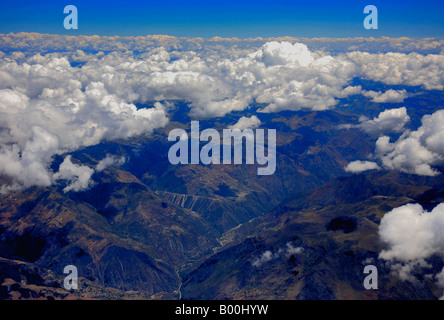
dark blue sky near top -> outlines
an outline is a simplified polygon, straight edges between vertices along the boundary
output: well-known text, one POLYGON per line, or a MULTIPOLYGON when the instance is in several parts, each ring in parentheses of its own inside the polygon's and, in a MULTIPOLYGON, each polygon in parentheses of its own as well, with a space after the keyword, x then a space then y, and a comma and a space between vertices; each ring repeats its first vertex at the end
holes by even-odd
POLYGON ((329 0, 320 0, 302 1, 298 0, 250 1, 214 0, 200 1, 196 0, 180 1, 137 1, 133 0, 119 1, 112 0, 104 1, 54 1, 6 0, 0 1, 0 33, 35 32, 57 34, 80 35, 134 36, 160 34, 179 36, 208 38, 213 36, 246 38, 251 37, 269 37, 284 36, 307 37, 378 37, 383 36, 398 37, 402 36, 413 37, 442 37, 444 33, 444 1, 416 0, 395 1, 329 0), (366 30, 363 26, 364 17, 363 8, 370 3, 378 8, 379 30, 366 30), (64 7, 71 4, 78 8, 79 30, 64 30, 63 21, 66 16, 63 12, 64 7))

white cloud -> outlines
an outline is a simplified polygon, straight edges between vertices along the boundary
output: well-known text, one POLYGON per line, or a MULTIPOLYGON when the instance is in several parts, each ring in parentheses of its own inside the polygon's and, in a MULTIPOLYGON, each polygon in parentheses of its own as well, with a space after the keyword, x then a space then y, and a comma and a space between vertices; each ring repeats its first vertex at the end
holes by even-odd
POLYGON ((71 156, 68 155, 61 164, 57 173, 55 173, 53 177, 55 181, 60 180, 67 180, 69 184, 63 190, 64 192, 75 191, 80 191, 85 190, 89 188, 91 183, 90 179, 95 170, 86 166, 82 166, 72 163, 71 156))
POLYGON ((385 110, 379 114, 375 119, 369 119, 363 115, 359 118, 360 123, 356 125, 350 124, 343 124, 337 127, 340 129, 358 128, 364 131, 370 135, 377 137, 387 133, 394 132, 400 132, 404 130, 405 126, 410 120, 405 107, 394 109, 389 109, 385 110))
MULTIPOLYGON (((432 114, 423 116, 422 121, 422 125, 415 131, 406 131, 394 142, 390 142, 390 137, 379 135, 392 131, 397 132, 402 131, 409 118, 404 107, 397 109, 385 110, 376 118, 372 120, 361 119, 361 124, 357 125, 343 125, 339 128, 360 128, 375 136, 380 136, 376 142, 375 152, 372 156, 372 160, 378 160, 383 168, 389 170, 398 170, 407 173, 428 176, 434 176, 440 173, 432 167, 444 163, 444 141, 442 138, 444 135, 444 110, 439 110, 432 114)), ((361 162, 354 161, 347 166, 348 171, 357 170, 361 167, 365 168, 361 162)))
POLYGON ((422 119, 422 126, 415 131, 407 131, 397 141, 390 143, 389 137, 385 136, 379 138, 376 143, 376 149, 375 154, 376 158, 380 159, 384 167, 388 169, 417 174, 431 176, 438 174, 437 170, 431 167, 443 162, 444 158, 444 141, 442 138, 444 135, 444 110, 439 110, 431 115, 425 115, 422 119))
POLYGON ((427 90, 444 90, 444 55, 433 54, 423 55, 416 53, 409 53, 409 54, 389 52, 388 53, 372 54, 365 52, 354 51, 346 54, 347 58, 354 62, 358 69, 358 75, 368 79, 381 82, 392 85, 397 85, 420 86, 427 90))
POLYGON ((373 136, 379 136, 382 134, 392 132, 401 132, 404 128, 406 124, 410 121, 410 117, 408 116, 407 111, 405 107, 394 109, 388 109, 382 112, 375 118, 371 120, 364 120, 357 126, 367 133, 373 136))
POLYGON ((361 91, 364 96, 372 98, 372 101, 378 103, 400 103, 404 101, 409 95, 405 89, 401 90, 394 90, 390 89, 384 92, 368 91, 361 91))
POLYGON ((374 162, 368 161, 364 161, 356 160, 358 161, 353 161, 348 164, 344 169, 346 172, 358 173, 371 170, 380 169, 380 167, 374 162))
POLYGON ((31 137, 21 150, 17 144, 7 145, 3 145, 0 151, 0 174, 8 176, 12 179, 11 185, 1 185, 0 193, 6 193, 10 191, 15 191, 35 185, 40 186, 49 186, 52 182, 52 175, 47 171, 47 166, 52 156, 57 150, 59 145, 59 141, 57 137, 49 133, 41 127, 33 126, 31 129, 31 137))
POLYGON ((109 167, 113 165, 117 165, 118 166, 123 165, 126 161, 125 157, 120 157, 114 156, 107 154, 106 157, 99 161, 99 162, 96 167, 96 171, 100 172, 109 167))
MULTIPOLYGON (((398 275, 401 280, 409 281, 415 284, 416 280, 412 273, 424 272, 424 268, 429 268, 432 266, 425 260, 435 254, 443 257, 444 249, 444 235, 441 230, 444 230, 444 203, 441 203, 430 212, 423 209, 421 205, 417 204, 409 204, 396 208, 385 214, 380 223, 379 230, 379 234, 382 241, 387 245, 387 249, 383 250, 378 257, 388 261, 392 271, 398 275)), ((444 287, 443 276, 443 271, 437 275, 438 285, 444 287)))
POLYGON ((288 255, 299 254, 303 252, 303 248, 301 247, 296 247, 290 242, 289 241, 286 245, 285 252, 284 250, 285 255, 288 255))
MULTIPOLYGON (((71 67, 67 59, 56 54, 41 55, 37 54, 25 60, 20 55, 21 63, 10 59, 0 60, 0 69, 3 75, 7 74, 14 81, 0 84, 9 88, 0 89, 0 157, 4 160, 0 164, 0 173, 9 177, 11 184, 0 188, 3 193, 22 189, 32 185, 43 186, 51 185, 53 179, 49 167, 53 155, 75 150, 82 147, 96 144, 103 140, 129 137, 150 131, 154 128, 164 126, 168 121, 164 107, 157 102, 153 108, 138 108, 117 95, 108 91, 103 82, 89 80, 88 68, 83 71, 71 67)), ((123 97, 130 100, 130 93, 123 97)))
POLYGON ((263 252, 259 258, 257 258, 253 261, 252 265, 256 267, 260 267, 261 265, 274 259, 274 255, 270 250, 266 250, 268 251, 263 252))
POLYGON ((418 281, 414 274, 423 274, 425 278, 433 278, 433 275, 427 273, 426 268, 430 269, 432 266, 423 259, 416 259, 418 260, 413 260, 400 262, 388 261, 387 264, 390 268, 392 274, 399 277, 403 281, 408 281, 417 285, 418 281))
MULTIPOLYGON (((164 36, 130 37, 116 37, 44 35, 20 33, 16 34, 0 35, 0 48, 6 48, 0 61, 0 153, 5 161, 0 167, 0 172, 13 180, 10 186, 3 186, 1 190, 14 190, 31 185, 46 185, 52 182, 49 166, 52 156, 96 144, 106 139, 125 138, 149 132, 168 123, 166 106, 157 101, 187 100, 191 108, 190 116, 194 118, 208 118, 222 116, 233 111, 243 111, 255 102, 265 105, 257 112, 277 112, 285 110, 325 110, 333 108, 341 98, 360 93, 363 88, 349 85, 356 76, 391 84, 420 85, 427 89, 444 89, 444 59, 442 55, 429 55, 395 53, 377 54, 358 52, 331 55, 313 48, 325 49, 326 44, 345 51, 354 43, 357 48, 411 48, 419 43, 409 39, 303 39, 306 44, 300 43, 301 39, 286 37, 275 39, 195 39, 164 36), (26 146, 35 140, 33 127, 38 127, 57 140, 56 146, 43 153, 25 153, 26 146), (36 165, 40 167, 39 174, 29 174, 29 180, 21 172, 36 165), (154 103, 154 107, 137 108, 135 104, 154 103), (71 63, 81 62, 83 67, 71 67, 71 63)), ((374 119, 363 126, 384 130, 387 119, 374 119)), ((437 48, 442 43, 438 40, 420 41, 422 47, 437 48)), ((373 98, 393 101, 393 93, 389 90, 373 98)))
POLYGON ((282 256, 288 257, 292 255, 299 254, 303 252, 303 248, 301 247, 295 247, 292 242, 287 242, 284 248, 279 248, 277 251, 273 252, 269 250, 267 250, 260 255, 259 257, 255 258, 252 264, 255 267, 261 267, 263 264, 273 260, 277 259, 282 256))
POLYGON ((348 86, 343 89, 338 95, 337 97, 340 98, 344 98, 353 95, 357 95, 361 93, 362 92, 362 88, 359 84, 358 86, 348 86))
POLYGON ((428 258, 434 254, 442 254, 444 251, 444 233, 441 231, 444 230, 444 203, 441 203, 430 212, 425 211, 420 204, 409 204, 396 208, 385 214, 380 223, 379 230, 379 234, 382 240, 388 245, 388 249, 382 251, 380 257, 386 260, 398 260, 404 262, 428 258))
MULTIPOLYGON (((376 38, 372 37, 340 38, 300 38, 285 36, 286 37, 263 38, 259 37, 243 39, 214 37, 210 39, 177 37, 162 35, 152 35, 132 37, 123 37, 115 36, 111 37, 55 35, 32 33, 10 33, 0 35, 0 50, 7 52, 16 51, 33 52, 37 50, 42 52, 55 51, 66 51, 74 53, 78 50, 83 50, 86 56, 91 51, 119 51, 123 52, 128 51, 148 52, 159 47, 163 47, 169 50, 220 50, 220 47, 235 47, 246 49, 260 46, 264 43, 274 41, 279 42, 286 41, 292 43, 304 42, 310 48, 329 50, 336 52, 358 51, 365 52, 402 52, 439 53, 444 45, 444 39, 428 38, 421 39, 404 37, 396 38, 382 37, 376 38)), ((82 57, 81 53, 76 53, 77 56, 82 57)))
POLYGON ((237 123, 229 127, 232 129, 237 129, 241 130, 248 129, 253 129, 258 127, 259 125, 260 127, 261 122, 257 116, 253 115, 250 118, 242 116, 238 121, 237 123))
POLYGON ((286 41, 282 42, 271 41, 264 44, 261 49, 254 53, 252 57, 260 61, 264 62, 266 66, 275 65, 296 65, 306 67, 315 60, 305 44, 299 43, 292 44, 286 41))
MULTIPOLYGON (((31 185, 47 185, 52 183, 49 165, 53 155, 96 144, 106 139, 126 138, 148 132, 167 123, 167 113, 164 106, 158 102, 151 108, 137 108, 134 104, 164 100, 186 100, 191 107, 190 116, 197 118, 210 118, 245 109, 254 101, 264 103, 263 112, 306 109, 323 110, 333 107, 337 103, 335 96, 348 93, 343 88, 352 76, 353 64, 333 57, 311 52, 305 44, 281 41, 266 43, 251 49, 217 47, 217 51, 169 50, 160 46, 139 55, 129 51, 118 51, 93 54, 77 49, 65 54, 58 52, 32 55, 16 52, 6 55, 0 62, 0 75, 3 80, 0 84, 0 127, 0 152, 7 161, 1 166, 1 172, 13 180, 14 189, 31 185), (33 137, 32 127, 40 127, 57 141, 56 146, 34 157, 32 166, 28 164, 28 153, 23 152, 33 137), (27 167, 39 165, 39 174, 29 175, 28 179, 10 163, 14 159, 27 167), (84 63, 81 68, 71 67, 70 61, 84 63)), ((177 44, 178 39, 170 37, 151 38, 151 40, 177 44)), ((22 34, 15 39, 32 41, 42 36, 22 34)), ((107 42, 99 37, 82 37, 86 41, 97 42, 104 46, 107 42)), ((46 35, 41 41, 62 41, 68 38, 46 35)), ((249 120, 253 126, 258 117, 254 116, 249 120)), ((69 38, 75 43, 79 38, 69 38)))
MULTIPOLYGON (((267 84, 264 88, 256 93, 254 97, 257 102, 267 104, 260 112, 277 112, 285 110, 297 110, 306 109, 319 111, 329 109, 335 106, 338 102, 337 97, 345 97, 351 94, 355 94, 359 88, 344 88, 353 77, 355 68, 353 64, 343 59, 330 56, 320 56, 316 59, 310 55, 310 60, 305 50, 300 50, 298 54, 303 56, 299 58, 306 63, 296 63, 290 62, 286 65, 267 65, 265 73, 266 75, 261 82, 267 84)), ((281 51, 271 51, 277 55, 278 61, 286 61, 281 59, 281 51)), ((265 54, 266 48, 262 47, 261 49, 265 54)), ((280 45, 285 46, 285 42, 280 45)))

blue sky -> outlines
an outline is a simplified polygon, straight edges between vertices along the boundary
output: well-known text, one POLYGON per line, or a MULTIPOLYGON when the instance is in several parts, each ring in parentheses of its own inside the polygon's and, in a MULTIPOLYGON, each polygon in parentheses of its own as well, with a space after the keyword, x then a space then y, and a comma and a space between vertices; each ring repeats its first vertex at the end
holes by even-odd
POLYGON ((133 36, 153 34, 165 34, 177 36, 202 37, 210 37, 215 36, 244 38, 249 37, 293 36, 300 37, 340 37, 371 36, 443 37, 444 33, 443 13, 444 9, 444 1, 416 0, 395 1, 351 0, 310 0, 237 1, 227 0, 137 1, 133 0, 119 1, 110 0, 106 1, 53 1, 3 0, 0 5, 0 33, 19 32, 31 32, 78 35, 108 35, 133 36), (379 30, 365 30, 362 23, 365 16, 362 9, 369 4, 377 5, 379 15, 379 30), (68 4, 76 5, 79 13, 79 30, 64 30, 63 25, 64 16, 63 9, 68 4))

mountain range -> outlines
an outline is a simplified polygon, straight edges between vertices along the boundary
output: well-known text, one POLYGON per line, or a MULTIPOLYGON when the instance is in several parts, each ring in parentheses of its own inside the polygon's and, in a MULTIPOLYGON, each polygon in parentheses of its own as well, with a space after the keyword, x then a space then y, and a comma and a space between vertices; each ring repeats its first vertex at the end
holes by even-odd
MULTIPOLYGON (((261 127, 277 129, 277 163, 275 175, 256 176, 256 165, 170 165, 167 156, 171 143, 167 141, 168 132, 174 128, 191 128, 186 106, 180 106, 167 126, 147 135, 124 139, 111 140, 70 153, 74 162, 95 166, 106 153, 125 157, 126 161, 122 166, 112 166, 94 174, 92 188, 78 192, 65 192, 63 183, 47 187, 36 187, 0 196, 0 294, 3 299, 114 299, 118 298, 133 299, 430 299, 440 297, 441 291, 432 280, 425 280, 419 285, 402 281, 391 274, 389 266, 377 256, 384 247, 378 236, 378 226, 383 214, 406 203, 417 202, 430 209, 444 199, 444 186, 441 177, 425 177, 385 170, 358 174, 344 173, 344 167, 352 160, 365 157, 372 152, 374 139, 358 128, 342 130, 340 124, 357 123, 359 113, 364 109, 371 115, 376 104, 344 100, 339 108, 329 111, 287 111, 271 114, 263 114, 261 127), (369 291, 363 288, 363 265, 370 261, 379 267, 381 290, 369 291), (76 265, 79 275, 79 289, 68 291, 62 287, 65 265, 76 265), (355 108, 346 108, 351 102, 355 108)), ((200 122, 202 127, 222 130, 241 115, 249 116, 252 111, 246 111, 200 122)), ((443 261, 435 256, 431 260, 433 272, 443 268, 443 261)), ((51 166, 56 172, 64 158, 56 155, 51 166)), ((432 94, 425 99, 434 99, 432 94)))

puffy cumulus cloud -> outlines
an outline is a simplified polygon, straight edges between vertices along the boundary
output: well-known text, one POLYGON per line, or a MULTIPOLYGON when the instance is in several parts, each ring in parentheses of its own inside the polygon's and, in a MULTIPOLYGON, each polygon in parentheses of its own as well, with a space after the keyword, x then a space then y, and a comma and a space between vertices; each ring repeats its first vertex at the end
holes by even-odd
MULTIPOLYGON (((224 115, 229 112, 243 110, 254 102, 266 104, 262 112, 273 112, 283 110, 298 110, 302 109, 323 110, 333 107, 338 102, 335 97, 344 97, 355 92, 352 87, 345 89, 354 75, 355 65, 345 59, 310 51, 305 44, 273 41, 264 44, 258 48, 245 49, 219 46, 217 50, 185 51, 167 50, 161 46, 141 54, 115 51, 108 54, 87 54, 83 51, 77 50, 67 58, 60 53, 51 53, 44 56, 39 54, 22 59, 18 62, 11 56, 6 57, 2 70, 4 77, 13 76, 3 87, 8 88, 22 82, 29 74, 39 77, 38 81, 31 78, 21 92, 32 98, 39 96, 49 98, 63 97, 68 95, 66 88, 77 88, 80 92, 71 93, 81 96, 84 88, 95 83, 102 83, 108 95, 122 99, 125 103, 168 100, 184 100, 190 103, 192 116, 196 118, 207 118, 224 115), (80 61, 84 62, 81 68, 71 68, 70 61, 74 63, 80 61)), ((76 97, 72 103, 76 103, 82 97, 76 97)))
POLYGON ((2 120, 5 120, 7 115, 10 113, 19 113, 23 111, 23 110, 27 108, 29 101, 29 97, 22 93, 14 91, 10 89, 0 90, 0 111, 2 115, 2 120))
POLYGON ((259 257, 256 257, 252 263, 253 266, 258 268, 262 266, 263 264, 268 262, 279 258, 282 256, 288 257, 292 255, 299 254, 303 253, 303 248, 301 247, 295 247, 293 243, 289 242, 283 247, 278 249, 277 251, 273 252, 269 250, 264 251, 259 257))
POLYGON ((442 138, 444 135, 444 110, 439 110, 431 115, 425 115, 422 119, 422 126, 415 131, 407 131, 399 137, 397 141, 391 143, 389 137, 383 136, 377 140, 376 145, 375 157, 379 159, 385 168, 393 170, 399 170, 403 172, 421 175, 432 176, 439 173, 432 166, 441 164, 444 160, 444 141, 442 138))
POLYGON ((305 44, 299 43, 292 44, 289 42, 280 42, 272 41, 264 44, 261 49, 253 54, 252 57, 260 61, 264 62, 267 66, 272 65, 296 65, 306 67, 315 60, 305 44))
POLYGON ((353 95, 357 95, 361 93, 362 92, 362 88, 359 84, 358 86, 348 86, 341 91, 338 95, 338 98, 344 98, 353 95))
POLYGON ((349 94, 354 94, 357 90, 348 89, 344 89, 352 78, 355 71, 355 66, 346 60, 329 56, 321 56, 307 60, 305 52, 303 52, 305 64, 290 63, 287 65, 271 65, 266 68, 267 78, 263 80, 266 85, 255 97, 255 101, 267 105, 259 111, 262 112, 277 112, 285 110, 297 110, 306 109, 318 111, 330 109, 338 103, 337 97, 345 97, 349 94))
POLYGON ((378 103, 400 103, 404 101, 409 95, 405 89, 401 90, 394 90, 390 89, 384 92, 368 91, 361 91, 364 96, 372 98, 372 101, 378 103))
POLYGON ((442 203, 429 212, 425 211, 420 204, 409 204, 396 208, 385 214, 380 223, 379 230, 379 234, 382 240, 388 245, 388 249, 384 250, 380 253, 380 258, 387 260, 398 260, 404 262, 428 258, 431 255, 444 252, 444 235, 441 230, 444 230, 444 203, 442 203))
POLYGON ((356 160, 358 161, 353 161, 348 164, 344 169, 346 172, 357 173, 358 173, 371 170, 376 170, 380 169, 379 165, 377 163, 369 161, 364 161, 356 160))
POLYGON ((16 144, 3 144, 0 153, 0 174, 7 176, 12 180, 10 185, 2 185, 0 189, 0 193, 6 193, 11 191, 15 191, 35 185, 40 186, 49 186, 52 182, 52 177, 50 173, 47 169, 48 164, 53 156, 56 152, 59 146, 59 141, 58 137, 48 132, 44 129, 38 126, 31 127, 31 135, 28 141, 24 145, 22 149, 16 144))
MULTIPOLYGON (((393 170, 398 170, 407 173, 428 176, 433 176, 440 173, 433 166, 441 165, 444 161, 444 142, 442 138, 444 135, 444 110, 439 110, 432 114, 423 116, 422 121, 422 125, 415 131, 406 131, 394 142, 390 142, 390 137, 384 135, 379 137, 376 143, 375 153, 372 156, 373 160, 377 160, 384 169, 393 170)), ((361 119, 362 123, 358 125, 344 125, 340 128, 360 128, 373 135, 377 136, 391 131, 398 132, 403 130, 405 123, 409 121, 409 118, 404 107, 403 108, 387 110, 383 112, 376 118, 372 120, 361 119)), ((352 162, 353 166, 362 165, 362 163, 356 162, 352 162)), ((350 164, 346 168, 353 170, 350 164)))
POLYGON ((338 127, 340 129, 344 129, 357 128, 362 130, 369 134, 369 135, 377 137, 387 133, 394 132, 401 132, 404 130, 405 126, 410 120, 405 107, 393 109, 388 109, 382 112, 376 117, 373 119, 368 119, 367 117, 361 116, 359 120, 361 122, 358 124, 343 124, 338 127))
POLYGON ((122 165, 126 162, 126 158, 124 157, 119 157, 107 154, 106 157, 99 161, 99 162, 96 167, 96 171, 100 172, 113 165, 118 166, 122 165))
MULTIPOLYGON (((393 272, 399 276, 401 280, 416 282, 415 273, 427 273, 426 269, 430 269, 431 265, 425 260, 433 255, 437 255, 442 256, 444 251, 444 236, 442 232, 444 225, 444 203, 441 203, 430 212, 423 209, 421 205, 417 204, 409 204, 396 208, 385 214, 380 223, 379 230, 379 234, 382 241, 386 244, 388 248, 382 251, 379 256, 382 259, 387 260, 393 272)), ((444 287, 442 272, 436 276, 439 286, 444 287)))
MULTIPOLYGON (((0 187, 2 193, 18 190, 34 185, 41 186, 50 186, 56 178, 61 179, 68 175, 60 174, 54 177, 49 168, 53 155, 96 144, 105 139, 125 138, 152 131, 154 128, 164 126, 168 121, 167 112, 162 104, 156 102, 152 108, 137 108, 133 102, 134 96, 124 96, 119 92, 110 92, 103 81, 95 81, 88 71, 72 67, 67 59, 56 54, 43 55, 38 54, 19 62, 10 57, 0 62, 0 71, 10 76, 0 86, 0 156, 2 160, 0 164, 0 174, 8 177, 11 184, 0 187)), ((84 183, 77 179, 70 190, 80 190, 84 183)))
POLYGON ((423 55, 416 53, 412 53, 408 54, 391 52, 378 54, 371 54, 367 52, 360 52, 359 51, 346 53, 348 59, 354 62, 358 69, 358 75, 365 78, 393 85, 397 85, 420 86, 428 90, 444 90, 444 55, 434 54, 423 55))
POLYGON ((388 109, 382 112, 376 118, 369 120, 364 119, 366 118, 361 118, 361 123, 356 127, 358 127, 367 133, 373 136, 378 136, 386 133, 393 132, 401 132, 404 128, 406 124, 410 121, 410 117, 408 116, 407 111, 405 107, 393 109, 388 109))
POLYGON ((238 121, 237 123, 229 127, 232 129, 237 129, 241 130, 248 129, 252 129, 256 128, 260 126, 261 122, 257 116, 253 115, 250 118, 242 116, 238 121))
POLYGON ((91 182, 90 179, 95 170, 86 166, 81 166, 77 164, 72 163, 71 156, 68 155, 61 164, 57 173, 55 173, 53 177, 55 181, 63 179, 63 180, 67 180, 69 184, 63 189, 64 192, 85 190, 89 188, 91 182))
MULTIPOLYGON (((13 36, 5 36, 4 39, 17 38, 17 42, 27 39, 31 42, 43 37, 40 41, 49 42, 54 41, 73 51, 63 55, 59 53, 18 58, 8 54, 5 60, 10 62, 9 70, 0 70, 5 73, 0 75, 5 78, 17 72, 17 61, 27 61, 23 64, 30 67, 32 72, 48 75, 43 82, 35 82, 33 92, 27 91, 28 96, 39 94, 43 88, 50 88, 53 70, 47 70, 46 65, 51 58, 51 65, 57 64, 69 79, 80 80, 81 89, 91 82, 102 82, 109 93, 121 98, 127 103, 166 100, 184 100, 190 102, 192 118, 209 118, 248 108, 254 102, 265 104, 261 112, 275 112, 285 110, 325 110, 335 106, 340 98, 361 92, 360 86, 349 86, 350 80, 359 75, 376 78, 363 69, 371 62, 389 65, 387 69, 393 69, 390 65, 398 61, 394 56, 356 52, 352 54, 331 56, 320 51, 310 50, 306 44, 298 43, 296 38, 262 39, 226 39, 216 38, 208 40, 159 36, 137 37, 71 37, 21 34, 13 36), (87 49, 113 51, 107 54, 99 53, 85 53, 87 49), (82 68, 67 68, 69 63, 83 62, 82 68), (33 63, 43 67, 33 68, 33 63), (88 43, 93 44, 93 48, 88 48, 88 43), (132 50, 145 53, 135 54, 132 50)), ((398 76, 401 82, 412 77, 425 83, 432 83, 442 75, 442 58, 433 59, 429 56, 418 55, 408 57, 419 60, 416 64, 409 61, 410 71, 407 75, 402 74, 403 66, 391 76, 398 76)), ((329 46, 339 43, 345 39, 303 39, 310 44, 326 42, 329 46)), ((390 90, 379 97, 374 99, 389 99, 390 90)), ((370 41, 365 39, 355 39, 360 44, 370 41)), ((7 83, 16 81, 13 76, 7 83)))
POLYGON ((293 44, 284 41, 266 43, 258 48, 250 49, 228 48, 221 47, 216 51, 168 51, 161 47, 138 56, 125 53, 114 52, 98 60, 86 63, 81 69, 83 74, 93 81, 104 83, 107 90, 128 100, 146 101, 167 100, 183 100, 189 102, 191 109, 190 115, 194 118, 210 118, 245 109, 255 102, 265 104, 263 112, 306 109, 313 110, 327 110, 339 102, 334 98, 346 96, 355 91, 343 89, 353 77, 354 64, 348 61, 319 53, 310 52, 304 44, 299 43, 293 44))

